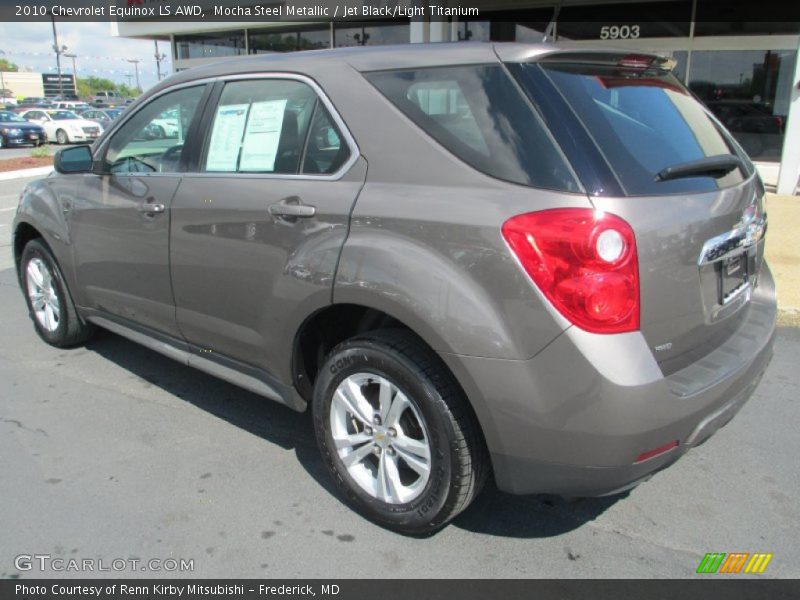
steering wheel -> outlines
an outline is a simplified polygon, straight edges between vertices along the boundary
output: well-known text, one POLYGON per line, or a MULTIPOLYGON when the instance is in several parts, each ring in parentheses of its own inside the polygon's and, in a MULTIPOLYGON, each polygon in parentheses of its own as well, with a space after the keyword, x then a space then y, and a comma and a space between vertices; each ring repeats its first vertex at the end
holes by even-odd
POLYGON ((165 164, 176 164, 180 159, 179 155, 183 148, 183 144, 179 144, 171 147, 166 150, 159 159, 159 171, 163 173, 165 164))
POLYGON ((128 156, 119 160, 112 165, 111 170, 112 173, 125 173, 148 172, 152 172, 156 170, 152 165, 142 160, 135 156, 128 156))

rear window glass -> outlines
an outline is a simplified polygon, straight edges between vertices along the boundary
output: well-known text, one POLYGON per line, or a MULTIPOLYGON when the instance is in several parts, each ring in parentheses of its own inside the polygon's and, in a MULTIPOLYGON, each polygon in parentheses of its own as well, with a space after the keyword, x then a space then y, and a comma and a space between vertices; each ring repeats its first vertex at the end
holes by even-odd
POLYGON ((576 192, 580 189, 569 167, 528 101, 500 66, 468 66, 367 73, 368 80, 397 107, 440 144, 469 165, 493 177, 530 186, 576 192))
MULTIPOLYGON (((664 168, 712 156, 738 153, 732 141, 707 113, 705 108, 688 92, 672 74, 662 70, 640 71, 609 66, 541 63, 544 70, 572 108, 606 158, 629 195, 645 195, 710 191, 740 183, 745 175, 738 168, 719 179, 709 176, 699 176, 657 182, 654 176, 664 168)), ((539 68, 539 65, 525 65, 524 68, 539 68)))

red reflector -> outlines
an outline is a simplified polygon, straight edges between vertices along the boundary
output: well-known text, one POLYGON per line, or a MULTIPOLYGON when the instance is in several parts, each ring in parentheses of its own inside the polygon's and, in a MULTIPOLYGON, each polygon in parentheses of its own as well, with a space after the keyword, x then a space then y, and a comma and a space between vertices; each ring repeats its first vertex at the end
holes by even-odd
POLYGON ((633 54, 622 57, 618 62, 618 66, 629 68, 645 69, 651 66, 654 61, 655 61, 656 57, 652 56, 633 54))
POLYGON ((675 448, 679 445, 679 441, 676 440, 669 443, 641 454, 637 457, 633 464, 640 463, 658 456, 663 454, 675 448))
POLYGON ((527 273, 555 308, 572 323, 583 329, 595 333, 612 334, 639 330, 640 309, 638 263, 634 233, 628 223, 614 215, 590 209, 576 208, 564 208, 523 214, 510 218, 502 227, 503 236, 527 273))

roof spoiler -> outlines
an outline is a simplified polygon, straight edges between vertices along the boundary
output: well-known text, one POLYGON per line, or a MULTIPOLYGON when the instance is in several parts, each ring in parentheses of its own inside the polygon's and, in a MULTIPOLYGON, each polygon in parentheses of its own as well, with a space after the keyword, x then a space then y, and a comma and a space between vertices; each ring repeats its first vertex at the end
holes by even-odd
POLYGON ((669 71, 673 69, 677 62, 674 58, 654 54, 642 53, 635 53, 623 51, 594 51, 579 50, 575 51, 558 51, 535 58, 540 62, 557 63, 576 63, 580 64, 618 67, 627 69, 642 70, 655 69, 669 71))

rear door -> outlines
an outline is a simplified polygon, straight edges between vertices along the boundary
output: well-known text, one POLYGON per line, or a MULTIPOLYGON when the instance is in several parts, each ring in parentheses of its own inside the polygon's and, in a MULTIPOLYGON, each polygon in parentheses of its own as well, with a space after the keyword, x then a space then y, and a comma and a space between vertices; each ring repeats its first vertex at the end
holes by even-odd
POLYGON ((82 305, 178 338, 169 270, 169 211, 172 199, 181 182, 183 143, 192 122, 202 106, 206 85, 194 85, 163 94, 146 104, 116 131, 99 151, 101 157, 97 173, 87 174, 70 211, 70 221, 82 305), (149 125, 166 111, 177 110, 181 113, 181 130, 177 138, 153 140, 146 135, 149 125))
POLYGON ((186 174, 172 204, 171 243, 171 268, 178 324, 185 338, 206 357, 223 356, 277 374, 289 360, 288 352, 297 323, 292 322, 296 315, 306 315, 330 303, 335 266, 347 231, 349 215, 367 172, 354 143, 327 99, 311 80, 298 76, 276 76, 218 82, 215 102, 210 103, 201 126, 205 136, 196 158, 196 172, 186 174))
POLYGON ((607 180, 601 185, 585 182, 595 208, 621 216, 634 228, 640 270, 641 330, 666 374, 673 372, 707 354, 733 333, 746 316, 751 294, 757 283, 763 252, 763 188, 749 160, 713 115, 688 92, 663 64, 649 56, 600 55, 576 57, 558 54, 539 63, 511 66, 516 76, 547 114, 563 141, 571 120, 583 129, 584 146, 596 146, 573 161, 580 175, 590 179, 605 171, 607 180), (685 166, 704 164, 710 158, 740 166, 690 171, 685 166), (666 168, 678 169, 670 175, 666 168))

